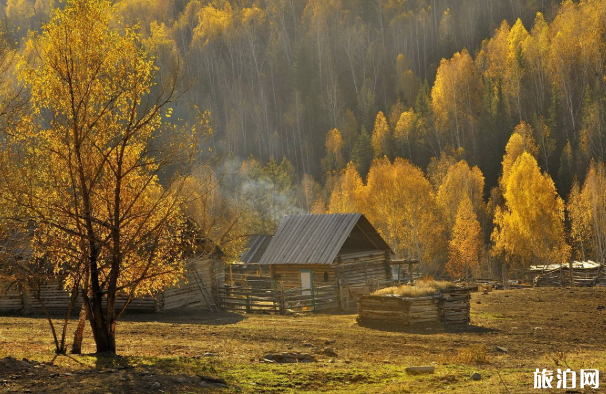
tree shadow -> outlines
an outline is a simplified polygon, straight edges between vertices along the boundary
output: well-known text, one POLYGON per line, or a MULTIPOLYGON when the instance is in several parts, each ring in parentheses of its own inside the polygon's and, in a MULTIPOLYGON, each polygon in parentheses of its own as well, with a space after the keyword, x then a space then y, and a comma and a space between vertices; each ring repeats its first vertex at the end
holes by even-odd
POLYGON ((201 308, 182 308, 159 312, 154 312, 126 311, 119 321, 126 322, 154 322, 161 323, 184 324, 219 325, 233 325, 247 318, 245 315, 231 312, 214 312, 201 308))
POLYGON ((500 330, 470 324, 468 325, 445 326, 438 324, 420 324, 412 326, 403 327, 402 325, 394 324, 377 324, 362 322, 358 322, 359 326, 371 329, 376 331, 391 332, 397 332, 421 335, 431 335, 441 333, 471 333, 482 334, 494 332, 499 332, 500 330))

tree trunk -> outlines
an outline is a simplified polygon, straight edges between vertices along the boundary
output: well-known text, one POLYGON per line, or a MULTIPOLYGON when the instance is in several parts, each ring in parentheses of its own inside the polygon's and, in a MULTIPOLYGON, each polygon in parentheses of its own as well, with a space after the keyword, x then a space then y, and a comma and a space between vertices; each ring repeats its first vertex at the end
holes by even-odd
POLYGON ((75 331, 74 336, 71 352, 73 354, 81 354, 83 337, 84 335, 84 331, 88 312, 86 305, 87 305, 85 301, 83 301, 81 309, 79 316, 78 323, 75 331))
POLYGON ((90 324, 96 346, 96 353, 109 353, 116 354, 115 343, 115 333, 111 333, 110 327, 106 323, 105 315, 103 309, 101 293, 97 293, 92 296, 90 304, 90 324))

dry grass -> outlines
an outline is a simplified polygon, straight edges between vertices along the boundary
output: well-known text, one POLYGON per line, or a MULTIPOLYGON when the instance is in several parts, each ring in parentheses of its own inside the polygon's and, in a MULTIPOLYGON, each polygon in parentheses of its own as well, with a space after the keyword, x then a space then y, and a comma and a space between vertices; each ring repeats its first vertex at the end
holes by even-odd
MULTIPOLYGON (((152 314, 128 314, 118 324, 118 350, 122 357, 112 361, 90 355, 57 358, 56 366, 15 371, 3 367, 3 358, 9 356, 42 362, 53 360, 52 341, 46 320, 38 316, 0 316, 0 392, 18 393, 101 394, 111 390, 123 394, 155 393, 188 394, 204 393, 231 394, 362 394, 441 393, 464 394, 506 393, 497 369, 511 394, 537 394, 532 384, 535 368, 565 368, 564 359, 578 373, 580 368, 606 370, 606 339, 604 332, 606 288, 544 288, 472 293, 471 311, 472 327, 452 332, 439 329, 412 331, 371 328, 358 325, 354 314, 314 314, 290 316, 251 314, 208 313, 195 308, 152 314), (332 348, 338 355, 332 363, 327 355, 316 354, 318 362, 306 364, 274 364, 259 362, 267 352, 320 352, 326 347, 332 348), (209 375, 225 379, 230 387, 218 390, 187 383, 196 375, 209 375), (405 371, 407 366, 436 365, 435 375, 410 376, 405 371), (480 382, 468 379, 474 371, 482 374, 480 382), (496 350, 496 346, 508 348, 507 354, 496 350), (103 369, 116 371, 100 373, 94 372, 103 369)), ((84 354, 95 352, 88 324, 83 347, 84 354)), ((77 321, 70 320, 70 334, 77 321)))
POLYGON ((403 297, 419 297, 431 295, 436 294, 436 289, 433 287, 402 286, 401 286, 395 286, 378 290, 372 293, 372 295, 393 295, 403 297))
POLYGON ((424 279, 417 282, 412 286, 409 285, 397 286, 386 288, 375 291, 372 295, 393 295, 403 297, 419 297, 431 295, 437 292, 456 287, 452 282, 446 281, 438 281, 431 279, 424 279))
POLYGON ((485 345, 481 344, 479 345, 472 345, 468 347, 462 348, 458 350, 456 355, 452 356, 444 356, 439 358, 439 361, 444 364, 478 365, 490 364, 488 353, 488 349, 485 345))

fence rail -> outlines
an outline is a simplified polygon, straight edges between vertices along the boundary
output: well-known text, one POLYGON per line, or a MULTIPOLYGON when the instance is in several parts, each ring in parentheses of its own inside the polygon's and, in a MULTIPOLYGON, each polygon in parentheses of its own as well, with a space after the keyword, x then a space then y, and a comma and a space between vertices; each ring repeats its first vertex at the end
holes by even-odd
POLYGON ((224 286, 218 288, 219 304, 224 310, 246 312, 273 312, 283 314, 290 312, 314 312, 339 308, 339 299, 337 286, 324 286, 307 289, 303 288, 289 289, 260 289, 249 287, 224 286))

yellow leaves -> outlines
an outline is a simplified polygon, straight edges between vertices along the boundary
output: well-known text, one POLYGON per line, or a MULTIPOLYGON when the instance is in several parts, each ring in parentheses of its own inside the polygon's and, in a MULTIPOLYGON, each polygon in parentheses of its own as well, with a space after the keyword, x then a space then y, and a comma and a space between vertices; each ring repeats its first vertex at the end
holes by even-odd
POLYGON ((591 164, 582 187, 575 183, 570 194, 567 209, 571 224, 571 234, 578 257, 584 259, 591 259, 597 261, 604 261, 606 255, 606 171, 602 162, 591 164))
POLYGON ((522 121, 516 127, 505 148, 506 152, 503 158, 502 167, 503 168, 502 175, 500 182, 501 189, 504 191, 506 190, 511 169, 518 158, 525 152, 527 152, 536 157, 537 152, 537 147, 534 141, 532 127, 526 122, 522 121))
POLYGON ((470 199, 466 195, 461 201, 457 208, 456 221, 454 225, 453 234, 448 246, 449 254, 449 260, 446 266, 446 270, 452 275, 459 278, 468 278, 470 274, 478 268, 480 253, 482 247, 481 230, 479 222, 470 199))
POLYGON ((342 149, 343 143, 342 137, 340 132, 338 129, 334 128, 327 133, 326 138, 325 146, 328 153, 335 155, 337 155, 340 151, 342 149))
POLYGON ((330 172, 334 170, 339 170, 344 167, 343 146, 343 139, 341 134, 338 129, 334 128, 327 133, 326 136, 325 146, 327 155, 322 162, 323 167, 326 172, 330 172))
POLYGON ((210 39, 214 38, 231 30, 234 23, 234 16, 232 8, 229 2, 225 2, 224 8, 222 10, 214 7, 213 5, 208 5, 202 8, 198 14, 199 22, 198 26, 194 30, 194 41, 200 41, 202 45, 206 45, 210 39))
POLYGON ((481 105, 482 91, 482 82, 475 63, 465 48, 463 51, 455 53, 453 57, 449 60, 442 59, 438 68, 435 82, 431 92, 433 112, 437 129, 444 133, 450 131, 450 137, 453 147, 459 148, 474 140, 474 128, 481 105))
MULTIPOLYGON (((152 157, 148 151, 155 131, 162 126, 161 107, 141 107, 142 97, 150 92, 156 68, 141 46, 139 37, 133 28, 113 29, 111 21, 115 10, 110 2, 101 0, 73 0, 55 12, 41 34, 30 39, 32 57, 20 60, 20 79, 31 88, 32 119, 22 123, 10 142, 16 151, 23 152, 16 173, 27 173, 28 189, 18 198, 39 227, 38 246, 57 267, 68 271, 74 281, 91 272, 86 265, 92 258, 91 242, 96 245, 97 258, 102 262, 118 260, 118 286, 133 286, 140 293, 149 293, 175 281, 181 270, 177 245, 183 222, 179 198, 172 189, 163 189, 156 173, 160 168, 160 160, 171 160, 170 153, 165 157, 152 157)), ((100 274, 102 280, 109 277, 110 267, 103 263, 100 274)), ((180 144, 168 144, 163 151, 176 150, 180 144)), ((174 112, 170 107, 166 112, 168 118, 174 112)), ((14 186, 22 193, 17 181, 14 186)))
POLYGON ((434 195, 431 186, 420 169, 409 162, 399 158, 392 163, 386 158, 373 160, 365 185, 351 162, 350 162, 337 181, 330 198, 329 213, 361 212, 365 214, 400 257, 419 258, 432 262, 438 261, 445 246, 445 240, 434 195))
POLYGON ((388 123, 384 114, 382 111, 379 111, 376 117, 371 137, 371 142, 373 149, 375 159, 388 153, 390 148, 389 144, 390 136, 390 129, 388 123))
POLYGON ((414 130, 415 120, 415 115, 414 111, 411 107, 408 111, 402 112, 396 124, 394 132, 394 137, 401 145, 408 141, 411 137, 414 130))
POLYGON ((492 236, 495 246, 493 250, 496 254, 503 253, 509 262, 518 266, 527 266, 531 264, 568 261, 569 253, 569 248, 565 241, 564 226, 564 206, 563 202, 556 192, 554 184, 549 175, 541 173, 535 158, 527 152, 523 152, 515 161, 507 178, 503 195, 505 199, 505 210, 497 209, 494 221, 496 226, 492 236))
POLYGON ((337 181, 337 183, 331 194, 328 212, 331 213, 352 213, 359 212, 361 208, 360 204, 362 200, 361 196, 363 186, 363 182, 354 165, 351 161, 342 172, 337 181))
POLYGON ((437 196, 437 201, 441 209, 449 233, 452 233, 461 203, 465 200, 469 200, 475 215, 479 216, 485 209, 483 201, 484 181, 484 177, 480 169, 475 165, 472 169, 466 161, 462 160, 450 166, 438 189, 437 196))

